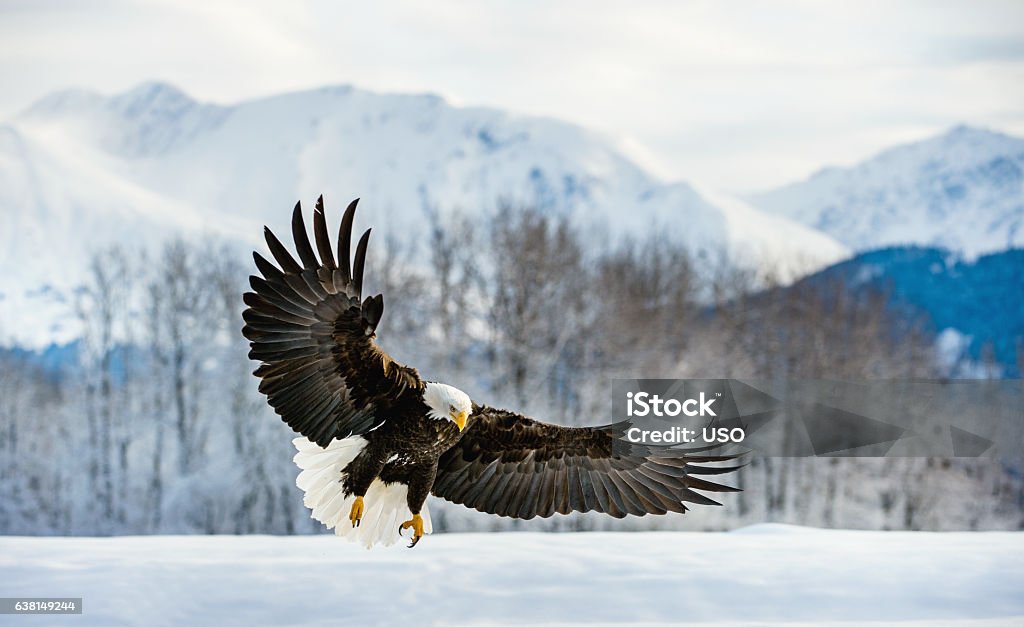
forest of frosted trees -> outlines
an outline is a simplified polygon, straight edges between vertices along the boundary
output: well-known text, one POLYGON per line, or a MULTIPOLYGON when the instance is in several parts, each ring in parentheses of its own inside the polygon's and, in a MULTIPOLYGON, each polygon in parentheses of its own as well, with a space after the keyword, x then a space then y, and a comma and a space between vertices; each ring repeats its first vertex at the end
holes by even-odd
MULTIPOLYGON (((371 241, 366 292, 386 295, 380 342, 397 360, 417 367, 425 378, 451 382, 481 402, 518 409, 543 420, 567 424, 600 424, 610 421, 610 382, 616 378, 917 378, 937 376, 927 321, 894 320, 884 293, 856 299, 840 284, 773 288, 770 270, 756 277, 690 254, 661 235, 611 243, 554 216, 507 207, 485 216, 431 215, 431 229, 411 241, 371 241)), ((294 481, 292 434, 260 397, 241 331, 241 300, 252 265, 247 253, 211 241, 176 241, 155 252, 121 248, 94 251, 87 284, 77 293, 73 312, 84 329, 71 362, 56 370, 21 352, 0 352, 0 534, 235 533, 314 533, 323 528, 308 515, 294 481)), ((745 492, 724 496, 724 508, 698 507, 688 514, 618 520, 591 514, 530 521, 501 519, 430 499, 436 530, 726 529, 764 521, 871 529, 1018 529, 1024 527, 1024 486, 1019 469, 994 460, 921 458, 754 458, 744 470, 726 477, 745 492)))

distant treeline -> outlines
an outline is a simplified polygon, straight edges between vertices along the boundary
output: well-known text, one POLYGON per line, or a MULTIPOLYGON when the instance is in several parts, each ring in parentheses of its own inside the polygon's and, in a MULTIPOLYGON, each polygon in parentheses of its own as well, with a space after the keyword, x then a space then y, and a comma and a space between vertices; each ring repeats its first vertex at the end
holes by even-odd
MULTIPOLYGON (((452 382, 484 403, 514 407, 544 420, 568 424, 597 424, 609 421, 609 382, 615 378, 917 378, 939 376, 927 321, 896 318, 883 291, 853 293, 838 279, 773 288, 769 268, 757 275, 696 259, 664 233, 620 242, 587 234, 565 220, 529 209, 506 207, 489 215, 431 217, 432 228, 417 244, 393 239, 371 242, 367 293, 384 292, 385 308, 380 343, 398 360, 417 367, 426 379, 452 382)), ((156 255, 123 247, 97 251, 74 309, 84 329, 74 364, 55 373, 24 353, 0 353, 0 534, 225 533, 311 533, 322 527, 309 519, 294 481, 292 434, 259 396, 241 329, 242 296, 251 264, 246 255, 213 242, 171 241, 156 255)), ((589 514, 518 523, 430 500, 436 530, 724 528, 768 521, 841 527, 892 529, 1016 529, 1024 526, 1024 486, 1019 469, 991 460, 756 458, 732 479, 746 491, 725 497, 725 508, 698 508, 689 515, 618 520, 589 514)))

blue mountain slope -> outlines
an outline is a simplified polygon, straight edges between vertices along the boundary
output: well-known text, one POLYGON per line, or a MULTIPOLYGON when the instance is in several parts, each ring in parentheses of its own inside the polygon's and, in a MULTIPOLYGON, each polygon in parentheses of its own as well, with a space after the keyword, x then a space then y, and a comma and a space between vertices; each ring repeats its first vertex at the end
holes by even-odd
POLYGON ((1018 346, 1024 351, 1024 249, 1014 249, 966 260, 948 250, 923 247, 893 247, 863 253, 804 279, 801 283, 818 283, 841 281, 854 293, 870 290, 885 290, 890 296, 893 309, 904 316, 923 315, 936 333, 951 328, 970 338, 966 354, 973 359, 981 359, 986 346, 990 344, 994 359, 1004 367, 1007 376, 1020 376, 1017 361, 1018 346))

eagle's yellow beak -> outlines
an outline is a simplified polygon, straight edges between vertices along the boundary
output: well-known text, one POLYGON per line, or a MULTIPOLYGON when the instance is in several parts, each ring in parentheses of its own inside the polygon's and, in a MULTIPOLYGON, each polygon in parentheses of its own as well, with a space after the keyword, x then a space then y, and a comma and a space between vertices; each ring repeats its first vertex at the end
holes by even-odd
POLYGON ((452 418, 458 427, 461 432, 464 429, 468 418, 467 412, 463 412, 453 413, 452 418))

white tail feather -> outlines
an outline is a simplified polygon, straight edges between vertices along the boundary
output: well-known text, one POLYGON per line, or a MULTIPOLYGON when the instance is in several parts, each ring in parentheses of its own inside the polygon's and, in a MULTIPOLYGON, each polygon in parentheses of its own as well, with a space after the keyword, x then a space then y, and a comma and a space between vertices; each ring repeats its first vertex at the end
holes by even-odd
MULTIPOLYGON (((385 484, 378 479, 374 480, 364 497, 365 510, 359 527, 352 527, 348 517, 356 496, 344 491, 340 473, 365 448, 367 441, 361 435, 348 438, 333 440, 325 449, 304 437, 294 438, 293 443, 297 450, 294 461, 302 471, 296 479, 296 485, 305 492, 303 503, 312 510, 311 517, 319 521, 338 535, 355 542, 360 542, 369 548, 376 544, 391 545, 400 540, 399 525, 413 516, 407 505, 408 486, 399 483, 385 484)), ((425 503, 421 511, 425 534, 433 531, 428 509, 425 503)))

